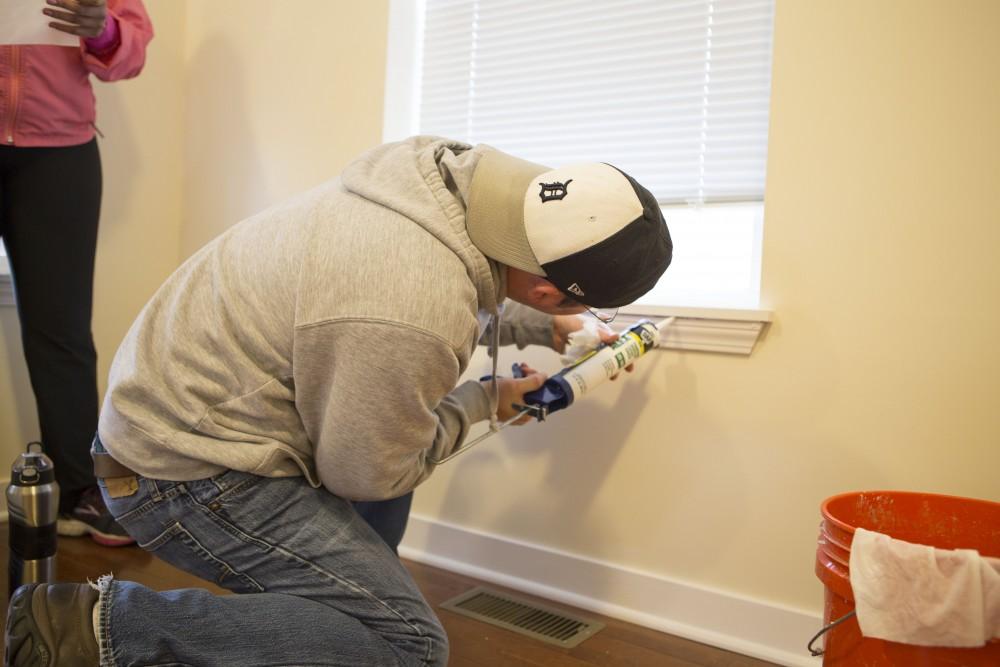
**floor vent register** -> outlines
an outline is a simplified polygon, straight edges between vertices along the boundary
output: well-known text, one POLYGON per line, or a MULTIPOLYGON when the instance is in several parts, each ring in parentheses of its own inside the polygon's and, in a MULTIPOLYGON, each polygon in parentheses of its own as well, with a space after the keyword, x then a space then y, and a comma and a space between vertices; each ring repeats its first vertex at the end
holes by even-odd
POLYGON ((603 623, 571 615, 559 610, 483 587, 477 587, 441 604, 442 608, 552 644, 567 648, 574 647, 603 628, 603 623))

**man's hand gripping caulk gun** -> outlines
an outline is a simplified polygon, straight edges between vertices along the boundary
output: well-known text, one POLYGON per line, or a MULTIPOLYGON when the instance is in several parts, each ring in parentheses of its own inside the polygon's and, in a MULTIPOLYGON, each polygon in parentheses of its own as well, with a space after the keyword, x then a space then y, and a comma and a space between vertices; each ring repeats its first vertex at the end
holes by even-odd
MULTIPOLYGON (((634 361, 661 343, 664 331, 675 321, 673 316, 655 323, 649 320, 641 320, 623 332, 614 341, 594 345, 596 340, 591 337, 590 349, 558 373, 548 378, 539 389, 524 394, 524 404, 513 404, 516 414, 502 422, 500 426, 467 443, 436 463, 442 463, 465 451, 511 423, 522 423, 526 417, 544 421, 550 413, 569 407, 575 400, 606 380, 613 379, 624 369, 629 370, 634 361)), ((524 377, 526 368, 520 364, 514 364, 512 370, 514 377, 524 377)), ((574 336, 570 334, 570 344, 574 343, 574 336)), ((484 381, 490 380, 488 376, 480 379, 484 381)))

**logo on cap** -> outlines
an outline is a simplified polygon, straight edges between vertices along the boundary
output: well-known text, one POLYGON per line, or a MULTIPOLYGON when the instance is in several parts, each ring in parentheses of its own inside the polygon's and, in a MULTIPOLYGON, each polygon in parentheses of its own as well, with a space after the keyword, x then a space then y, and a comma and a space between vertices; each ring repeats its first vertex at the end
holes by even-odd
POLYGON ((543 203, 552 200, 561 200, 566 197, 568 185, 574 180, 570 179, 563 183, 559 182, 549 183, 540 183, 540 191, 539 195, 543 203))
POLYGON ((566 289, 571 292, 581 297, 585 295, 584 291, 579 287, 575 282, 566 289))

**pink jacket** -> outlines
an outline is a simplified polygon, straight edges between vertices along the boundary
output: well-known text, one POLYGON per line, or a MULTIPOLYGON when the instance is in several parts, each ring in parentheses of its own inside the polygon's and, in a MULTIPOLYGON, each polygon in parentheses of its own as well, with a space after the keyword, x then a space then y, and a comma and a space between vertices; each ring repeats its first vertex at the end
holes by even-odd
POLYGON ((144 66, 146 46, 153 36, 152 25, 140 0, 107 0, 108 18, 104 33, 97 38, 82 40, 79 48, 45 45, 0 45, 0 144, 22 146, 65 146, 86 143, 94 136, 95 100, 89 77, 91 73, 106 82, 135 77, 144 66))

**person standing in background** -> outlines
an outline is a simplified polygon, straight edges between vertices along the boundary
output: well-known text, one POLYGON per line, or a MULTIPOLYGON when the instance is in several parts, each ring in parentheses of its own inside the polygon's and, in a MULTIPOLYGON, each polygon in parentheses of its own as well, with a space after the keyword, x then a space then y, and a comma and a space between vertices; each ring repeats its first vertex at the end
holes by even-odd
POLYGON ((55 464, 56 477, 61 489, 59 531, 61 535, 91 535, 96 542, 115 547, 133 542, 107 511, 94 477, 89 448, 97 428, 98 404, 95 349, 91 329, 93 279, 103 174, 95 132, 95 101, 89 75, 110 82, 137 76, 144 66, 146 46, 153 37, 152 25, 140 0, 47 0, 47 8, 40 2, 39 11, 50 19, 49 28, 79 37, 79 46, 0 44, 0 234, 8 255, 14 285, 25 357, 35 398, 44 448, 55 464))

